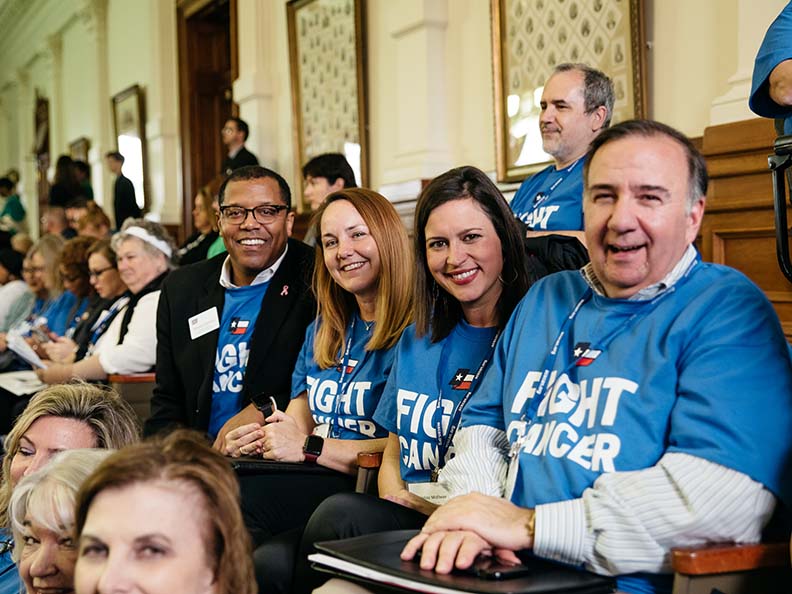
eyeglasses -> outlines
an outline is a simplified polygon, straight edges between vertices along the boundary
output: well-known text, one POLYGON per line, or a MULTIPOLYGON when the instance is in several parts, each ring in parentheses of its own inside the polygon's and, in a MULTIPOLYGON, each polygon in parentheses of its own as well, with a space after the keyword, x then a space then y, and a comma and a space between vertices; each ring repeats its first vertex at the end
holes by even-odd
POLYGON ((96 279, 98 279, 103 273, 116 268, 113 266, 109 266, 107 267, 102 269, 89 271, 89 278, 96 279))
POLYGON ((70 273, 60 270, 59 272, 62 279, 68 282, 74 282, 79 279, 82 275, 78 273, 70 273))
POLYGON ((247 219, 248 213, 252 213, 254 218, 258 223, 265 224, 273 222, 278 216, 281 211, 285 211, 290 208, 285 205, 273 205, 261 205, 254 208, 246 208, 232 205, 224 206, 220 206, 220 211, 223 218, 231 224, 240 225, 247 219))

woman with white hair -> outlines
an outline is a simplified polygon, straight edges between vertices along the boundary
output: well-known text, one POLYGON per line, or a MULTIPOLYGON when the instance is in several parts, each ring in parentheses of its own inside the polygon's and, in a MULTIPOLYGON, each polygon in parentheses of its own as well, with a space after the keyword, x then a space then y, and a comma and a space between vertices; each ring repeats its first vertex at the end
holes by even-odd
POLYGON ((58 383, 73 378, 96 380, 106 379, 109 374, 128 374, 146 372, 153 368, 156 360, 156 316, 161 284, 171 267, 174 243, 167 231, 157 223, 143 219, 127 219, 122 228, 112 239, 112 246, 116 253, 118 272, 130 291, 130 299, 125 307, 114 312, 103 321, 104 326, 86 357, 76 363, 54 364, 35 372, 44 383, 58 383))
POLYGON ((23 479, 13 492, 9 510, 14 539, 13 559, 17 563, 19 574, 28 594, 43 592, 69 592, 73 590, 74 572, 77 555, 77 544, 74 539, 75 509, 76 494, 85 480, 104 459, 110 454, 112 450, 90 449, 77 449, 59 453, 43 467, 23 479))

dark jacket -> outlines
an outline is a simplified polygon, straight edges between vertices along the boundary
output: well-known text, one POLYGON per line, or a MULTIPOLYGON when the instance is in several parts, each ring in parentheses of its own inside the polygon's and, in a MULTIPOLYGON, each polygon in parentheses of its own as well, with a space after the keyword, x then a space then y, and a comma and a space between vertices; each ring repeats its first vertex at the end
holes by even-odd
POLYGON ((221 174, 228 176, 233 170, 239 169, 244 166, 259 165, 257 157, 243 146, 233 158, 226 156, 222 167, 221 174))
MULTIPOLYGON (((227 253, 213 258, 173 271, 163 284, 157 315, 157 348, 156 385, 151 402, 151 417, 146 423, 144 432, 148 435, 172 426, 185 426, 203 431, 208 428, 211 408, 213 376, 219 331, 215 330, 191 340, 188 319, 216 306, 218 319, 222 319, 225 290, 219 283, 220 272, 227 253)), ((304 340, 305 330, 316 314, 316 305, 309 285, 313 269, 313 251, 301 242, 290 239, 287 255, 271 281, 264 298, 252 338, 242 394, 241 407, 247 406, 252 396, 262 392, 281 396, 277 406, 285 410, 290 392, 292 371, 304 340)))
POLYGON ((128 218, 140 218, 141 212, 136 200, 134 187, 131 181, 122 174, 120 174, 115 181, 114 190, 114 214, 116 227, 120 229, 124 221, 128 218))

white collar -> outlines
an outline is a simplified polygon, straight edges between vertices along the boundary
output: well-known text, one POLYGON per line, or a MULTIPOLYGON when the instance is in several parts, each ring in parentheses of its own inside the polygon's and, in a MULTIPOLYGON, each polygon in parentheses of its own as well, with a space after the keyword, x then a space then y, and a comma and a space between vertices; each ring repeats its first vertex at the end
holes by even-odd
MULTIPOLYGON (((689 267, 696 261, 697 253, 695 249, 691 243, 687 248, 678 262, 666 276, 657 283, 643 288, 633 295, 627 298, 628 301, 635 301, 651 299, 670 288, 681 279, 689 267)), ((581 269, 581 273, 589 286, 600 296, 607 297, 601 283, 595 273, 592 265, 590 262, 581 269)))
MULTIPOLYGON (((261 271, 249 285, 252 286, 268 282, 275 274, 286 256, 288 249, 288 242, 281 256, 269 267, 261 271)), ((226 289, 234 289, 241 287, 234 284, 231 280, 232 276, 231 271, 231 260, 229 254, 226 258, 221 269, 219 281, 220 285, 226 289)))

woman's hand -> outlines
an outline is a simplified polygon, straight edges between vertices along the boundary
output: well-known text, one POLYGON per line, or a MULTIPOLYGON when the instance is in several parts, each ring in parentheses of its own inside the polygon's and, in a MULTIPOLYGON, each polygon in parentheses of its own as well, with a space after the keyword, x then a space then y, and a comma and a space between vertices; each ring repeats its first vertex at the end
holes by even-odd
POLYGON ((266 419, 267 424, 262 429, 263 437, 261 441, 262 454, 263 458, 291 462, 304 462, 303 447, 308 434, 301 431, 294 418, 281 411, 276 411, 266 419))
POLYGON ((384 496, 383 499, 385 499, 411 509, 428 516, 432 514, 438 507, 438 506, 411 492, 406 489, 402 490, 394 494, 384 496))
POLYGON ((261 454, 262 439, 264 435, 261 424, 257 423, 249 423, 232 430, 225 435, 221 452, 225 455, 235 458, 245 455, 254 455, 261 454))
POLYGON ((78 345, 72 339, 64 337, 56 337, 51 342, 43 343, 42 348, 46 354, 46 357, 56 363, 70 363, 74 362, 76 353, 78 349, 78 345))
POLYGON ((55 384, 67 382, 73 377, 73 366, 69 364, 54 364, 44 368, 35 370, 35 372, 39 379, 41 381, 48 384, 55 384))

